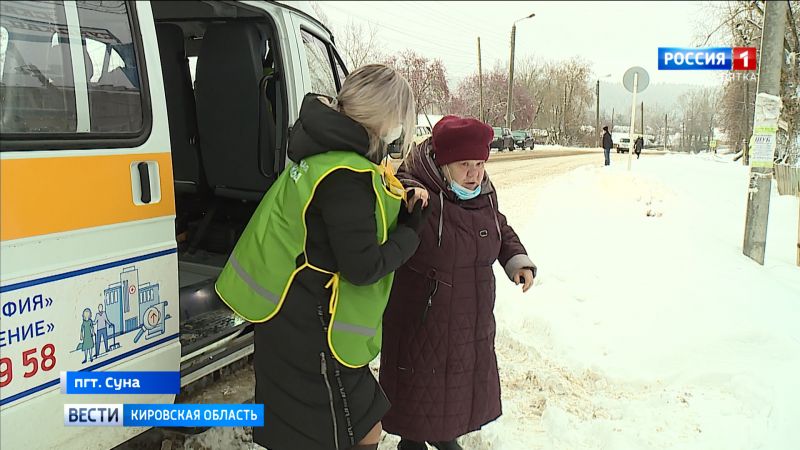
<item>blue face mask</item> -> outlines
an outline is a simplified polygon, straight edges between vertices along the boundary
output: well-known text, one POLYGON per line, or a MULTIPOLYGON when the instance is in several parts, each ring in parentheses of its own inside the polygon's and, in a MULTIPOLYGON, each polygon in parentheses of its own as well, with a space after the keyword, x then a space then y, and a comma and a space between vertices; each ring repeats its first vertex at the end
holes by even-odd
POLYGON ((462 186, 454 181, 450 181, 450 188, 456 195, 460 200, 468 200, 472 199, 476 197, 480 194, 481 190, 481 184, 474 190, 470 190, 462 186))

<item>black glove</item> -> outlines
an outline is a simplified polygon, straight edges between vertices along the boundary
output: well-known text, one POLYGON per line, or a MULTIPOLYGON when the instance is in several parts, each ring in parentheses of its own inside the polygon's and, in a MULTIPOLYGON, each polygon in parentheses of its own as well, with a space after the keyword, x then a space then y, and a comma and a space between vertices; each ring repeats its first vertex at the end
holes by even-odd
POLYGON ((429 207, 423 207, 423 202, 419 199, 414 205, 412 212, 410 214, 405 203, 401 205, 398 217, 398 224, 400 224, 410 228, 418 233, 422 224, 426 221, 431 211, 429 207))

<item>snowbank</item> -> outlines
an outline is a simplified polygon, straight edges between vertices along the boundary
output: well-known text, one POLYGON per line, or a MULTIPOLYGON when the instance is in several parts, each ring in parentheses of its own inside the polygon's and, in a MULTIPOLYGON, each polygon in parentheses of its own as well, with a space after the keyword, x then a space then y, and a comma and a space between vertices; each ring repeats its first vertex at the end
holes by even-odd
POLYGON ((498 267, 497 348, 503 383, 504 415, 500 420, 461 440, 466 449, 776 449, 800 448, 800 433, 795 429, 800 420, 800 268, 795 266, 798 198, 772 196, 765 267, 741 255, 748 169, 727 159, 710 156, 670 155, 637 160, 631 173, 618 163, 608 168, 582 168, 552 182, 533 199, 523 184, 499 192, 501 206, 541 270, 535 288, 523 296, 498 267))

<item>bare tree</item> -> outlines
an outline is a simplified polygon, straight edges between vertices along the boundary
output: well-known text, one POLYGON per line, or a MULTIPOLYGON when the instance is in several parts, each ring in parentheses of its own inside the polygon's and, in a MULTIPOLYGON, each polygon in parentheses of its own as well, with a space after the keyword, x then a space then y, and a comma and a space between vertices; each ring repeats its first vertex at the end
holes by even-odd
MULTIPOLYGON (((504 126, 507 106, 508 73, 505 67, 498 65, 483 76, 484 98, 484 120, 491 125, 504 126)), ((459 85, 451 105, 451 113, 472 117, 480 117, 479 82, 477 74, 473 74, 462 81, 459 85)), ((528 90, 521 80, 515 79, 513 95, 513 115, 512 128, 517 129, 531 128, 535 103, 528 90)))
MULTIPOLYGON (((800 27, 800 1, 790 0, 787 15, 787 24, 784 42, 785 56, 781 76, 781 95, 783 103, 782 119, 785 126, 780 134, 783 141, 790 145, 779 146, 779 150, 793 150, 798 153, 800 145, 800 37, 797 32, 800 27)), ((710 42, 739 47, 755 47, 760 51, 761 37, 765 1, 737 0, 724 2, 710 2, 708 8, 712 16, 717 18, 717 23, 709 32, 703 42, 710 42)), ((725 83, 721 101, 721 124, 737 148, 741 148, 751 135, 756 88, 754 76, 743 80, 739 77, 731 77, 725 83)))
POLYGON ((546 66, 535 61, 532 57, 522 59, 518 65, 519 69, 515 76, 526 89, 534 101, 532 116, 530 120, 532 129, 536 122, 537 118, 542 111, 545 104, 545 97, 544 93, 550 88, 551 81, 547 75, 546 66))
POLYGON ((318 1, 311 1, 310 4, 312 8, 318 17, 321 22, 333 33, 334 29, 330 20, 325 12, 323 8, 318 1))
POLYGON ((556 72, 557 78, 564 87, 564 97, 561 130, 564 136, 563 143, 569 143, 570 138, 577 134, 577 130, 585 121, 588 109, 594 97, 590 84, 591 66, 588 62, 578 58, 573 58, 558 65, 556 72))
POLYGON ((404 76, 409 83, 415 97, 416 109, 418 113, 429 112, 432 107, 440 111, 449 105, 451 96, 443 63, 438 59, 430 59, 420 55, 411 50, 406 50, 398 54, 390 57, 384 62, 404 76))
MULTIPOLYGON (((517 129, 542 128, 547 129, 555 142, 566 144, 574 144, 594 136, 584 125, 594 93, 590 82, 591 66, 586 62, 577 58, 554 62, 539 62, 530 57, 522 60, 515 74, 512 128, 517 129)), ((508 81, 506 66, 498 64, 490 71, 484 74, 484 116, 486 121, 492 124, 502 124, 506 113, 507 85, 508 81)), ((451 112, 475 117, 479 117, 479 88, 477 74, 473 74, 460 83, 451 105, 451 112)))
POLYGON ((682 146, 684 150, 697 151, 707 148, 712 138, 715 119, 720 120, 716 113, 719 107, 721 93, 719 88, 699 88, 685 93, 679 98, 681 127, 682 131, 682 146))
POLYGON ((381 46, 377 37, 378 33, 378 29, 371 24, 366 28, 360 24, 349 21, 339 36, 339 40, 337 46, 342 51, 342 55, 348 67, 352 70, 366 64, 379 62, 385 59, 381 51, 381 46))
POLYGON ((589 63, 578 58, 572 58, 567 60, 550 62, 539 65, 523 62, 523 80, 535 102, 532 122, 534 127, 547 129, 556 142, 564 144, 576 143, 585 136, 581 128, 585 123, 594 95, 590 81, 591 67, 589 63))
POLYGON ((382 45, 378 37, 378 28, 371 23, 366 26, 351 20, 342 26, 334 27, 324 10, 324 6, 315 1, 310 4, 320 19, 334 34, 337 49, 340 53, 347 67, 352 70, 366 64, 379 62, 385 59, 381 51, 382 45))

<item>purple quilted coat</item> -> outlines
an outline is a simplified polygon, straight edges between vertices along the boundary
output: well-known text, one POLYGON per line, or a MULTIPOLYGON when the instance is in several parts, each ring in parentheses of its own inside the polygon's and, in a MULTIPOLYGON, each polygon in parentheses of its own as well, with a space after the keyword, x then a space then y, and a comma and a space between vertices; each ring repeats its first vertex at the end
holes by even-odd
POLYGON ((519 269, 534 266, 515 232, 506 222, 505 216, 498 211, 496 194, 487 176, 483 179, 481 195, 471 200, 461 202, 449 189, 430 155, 430 139, 413 151, 398 173, 403 185, 423 187, 429 191, 431 213, 421 232, 421 243, 415 255, 396 272, 390 300, 384 315, 380 376, 380 382, 392 405, 382 422, 387 432, 418 441, 446 441, 478 429, 501 415, 500 384, 494 345, 496 327, 493 312, 495 300, 495 279, 492 266, 498 259, 510 277, 519 269))

